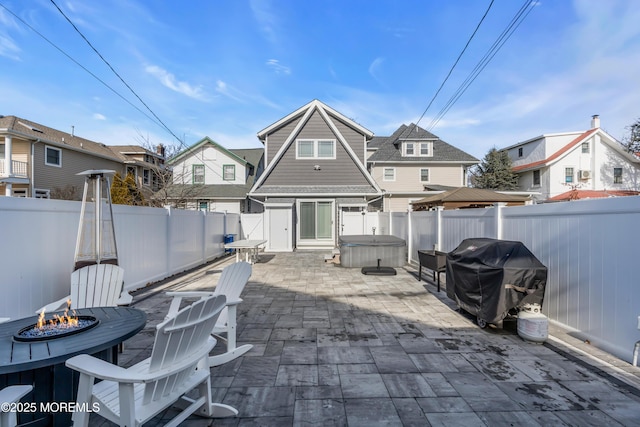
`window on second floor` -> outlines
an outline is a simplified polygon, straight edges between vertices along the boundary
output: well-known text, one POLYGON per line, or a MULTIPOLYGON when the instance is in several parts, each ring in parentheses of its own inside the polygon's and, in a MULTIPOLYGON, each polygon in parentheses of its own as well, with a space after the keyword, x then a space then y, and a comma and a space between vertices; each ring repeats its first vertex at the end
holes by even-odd
POLYGON ((61 167, 61 163, 62 151, 56 148, 48 146, 45 146, 45 165, 61 167))
POLYGON ((420 171, 420 181, 423 182, 429 182, 430 177, 429 176, 429 169, 427 168, 421 168, 420 171))
POLYGON ((533 185, 535 186, 539 186, 541 185, 540 174, 540 170, 534 170, 533 173, 533 185))
POLYGON ((402 155, 406 157, 412 157, 416 156, 423 157, 428 157, 432 156, 432 142, 404 142, 402 146, 402 155))
POLYGON ((205 166, 203 165, 193 165, 192 174, 192 178, 193 184, 204 184, 205 182, 205 166))
POLYGON ((383 181, 395 181, 395 168, 384 168, 383 171, 383 181))
POLYGON ((523 157, 523 147, 519 147, 518 150, 518 157, 523 157))
POLYGON ((621 184, 623 183, 622 172, 622 168, 613 168, 613 183, 616 184, 621 184))
POLYGON ((335 150, 335 140, 319 140, 301 139, 297 140, 296 149, 296 159, 315 159, 319 158, 332 159, 336 159, 335 150))
POLYGON ((584 154, 588 154, 590 151, 590 147, 589 142, 583 142, 581 145, 581 152, 584 154))
POLYGON ((565 183, 573 183, 574 181, 574 168, 572 167, 568 167, 566 168, 565 169, 565 183))
POLYGON ((223 165, 223 180, 227 181, 231 181, 235 180, 235 165, 223 165))
POLYGON ((143 169, 143 185, 150 185, 150 172, 152 172, 148 169, 143 169))
POLYGON ((405 150, 405 156, 414 156, 415 154, 415 148, 414 143, 406 143, 404 144, 405 150))

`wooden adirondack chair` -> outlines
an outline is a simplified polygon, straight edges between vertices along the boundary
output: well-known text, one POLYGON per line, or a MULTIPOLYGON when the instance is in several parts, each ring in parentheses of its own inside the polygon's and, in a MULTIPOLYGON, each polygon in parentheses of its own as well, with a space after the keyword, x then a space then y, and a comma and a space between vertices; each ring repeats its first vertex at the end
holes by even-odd
POLYGON ((47 312, 57 311, 66 307, 68 299, 71 299, 71 308, 75 309, 106 306, 126 305, 130 304, 133 298, 128 292, 123 292, 124 276, 124 269, 116 265, 110 264, 96 264, 87 266, 74 271, 71 276, 71 294, 64 298, 40 308, 36 313, 40 313, 43 309, 47 312))
POLYGON ((227 304, 211 333, 217 338, 225 342, 227 352, 209 357, 209 367, 218 366, 228 362, 248 352, 253 346, 248 344, 236 348, 237 307, 242 301, 240 296, 252 273, 252 267, 250 263, 242 261, 230 265, 224 268, 216 286, 213 291, 173 292, 166 292, 167 295, 173 297, 169 310, 169 315, 176 313, 179 309, 182 298, 204 298, 214 295, 224 295, 227 300, 227 304), (225 333, 226 337, 221 336, 220 333, 225 333))
MULTIPOLYGON (((33 387, 30 385, 16 385, 10 386, 0 390, 0 403, 5 404, 10 404, 19 402, 21 398, 31 391, 33 387)), ((17 425, 17 412, 7 411, 2 410, 0 413, 0 427, 13 427, 17 425)))
MULTIPOLYGON (((212 402, 210 371, 207 358, 216 343, 210 333, 226 303, 225 296, 210 296, 184 308, 158 325, 150 358, 126 369, 87 355, 80 355, 67 360, 66 366, 80 372, 77 404, 90 408, 97 402, 100 408, 97 414, 121 426, 140 426, 182 398, 188 402, 188 406, 177 415, 167 426, 177 426, 192 414, 210 417, 236 416, 237 412, 233 407, 212 402), (194 400, 184 395, 197 388, 199 396, 194 400), (94 385, 95 378, 104 380, 94 385)), ((90 412, 75 412, 73 416, 74 426, 88 426, 90 412)))

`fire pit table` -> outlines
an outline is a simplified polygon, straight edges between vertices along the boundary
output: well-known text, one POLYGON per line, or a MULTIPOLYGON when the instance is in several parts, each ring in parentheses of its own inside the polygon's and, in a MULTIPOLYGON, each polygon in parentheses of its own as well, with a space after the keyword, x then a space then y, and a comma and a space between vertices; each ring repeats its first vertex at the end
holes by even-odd
POLYGON ((146 323, 146 314, 141 310, 125 307, 98 307, 76 310, 78 316, 88 316, 97 320, 97 324, 89 329, 72 334, 44 339, 25 341, 15 337, 18 332, 36 323, 39 317, 34 316, 0 324, 0 389, 10 385, 23 384, 33 384, 34 390, 22 401, 35 403, 36 412, 22 412, 17 414, 19 425, 38 426, 67 426, 71 424, 71 412, 60 410, 59 403, 67 404, 75 401, 77 390, 78 374, 64 365, 66 360, 78 354, 90 354, 117 365, 118 345, 143 329, 146 323), (39 410, 48 404, 52 411, 48 413, 39 410))

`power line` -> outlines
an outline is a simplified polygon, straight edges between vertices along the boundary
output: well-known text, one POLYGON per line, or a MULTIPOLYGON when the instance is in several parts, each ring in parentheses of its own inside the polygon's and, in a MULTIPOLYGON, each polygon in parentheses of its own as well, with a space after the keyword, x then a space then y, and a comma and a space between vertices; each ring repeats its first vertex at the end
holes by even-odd
POLYGON ((507 26, 474 68, 469 75, 430 123, 427 130, 431 131, 458 100, 488 64, 495 56, 502 47, 533 9, 532 5, 535 5, 535 0, 526 0, 507 26))
POLYGON ((482 17, 478 23, 475 29, 467 41, 463 49, 458 56, 456 60, 450 69, 447 75, 425 109, 420 117, 416 123, 416 128, 420 122, 423 118, 432 104, 451 75, 456 66, 480 27, 490 10, 495 0, 491 0, 490 4, 482 17))
POLYGON ((77 61, 54 43, 41 33, 1 3, 0 6, 27 27, 38 35, 57 50, 101 83, 111 91, 138 111, 144 115, 154 123, 158 124, 153 118, 131 102, 92 72, 77 61))

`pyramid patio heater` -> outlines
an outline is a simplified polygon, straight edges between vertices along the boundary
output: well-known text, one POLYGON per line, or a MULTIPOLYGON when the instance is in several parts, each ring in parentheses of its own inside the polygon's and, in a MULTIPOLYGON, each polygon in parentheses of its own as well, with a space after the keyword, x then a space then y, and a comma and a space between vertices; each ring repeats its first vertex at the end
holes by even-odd
POLYGON ((116 172, 112 170, 87 170, 76 175, 85 176, 85 180, 79 225, 74 260, 74 271, 86 266, 96 264, 113 264, 118 265, 118 260, 110 190, 112 177, 116 172))

